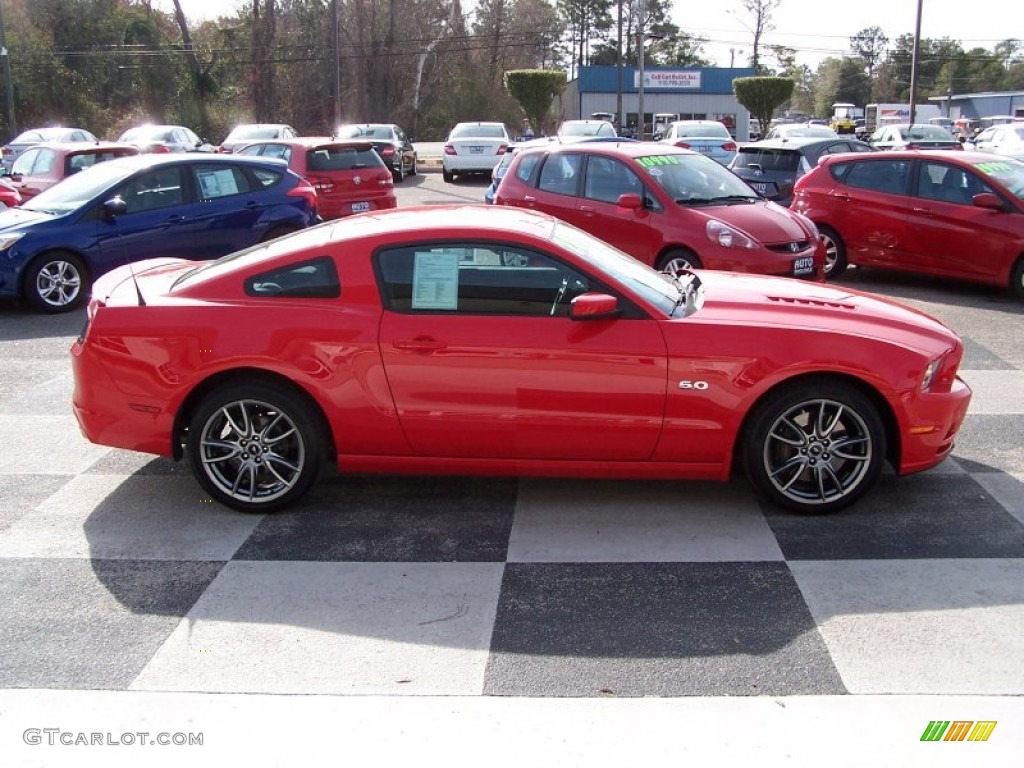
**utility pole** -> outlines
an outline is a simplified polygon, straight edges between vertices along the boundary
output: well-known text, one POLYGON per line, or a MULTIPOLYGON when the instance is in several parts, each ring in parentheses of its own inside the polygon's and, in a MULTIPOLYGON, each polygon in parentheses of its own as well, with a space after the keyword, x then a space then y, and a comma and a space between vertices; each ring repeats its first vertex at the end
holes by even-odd
POLYGON ((916 25, 913 43, 910 89, 909 110, 910 114, 909 116, 910 124, 912 125, 916 122, 917 99, 917 90, 919 71, 918 63, 920 50, 920 36, 923 0, 917 0, 917 8, 916 25))
POLYGON ((639 0, 639 10, 637 26, 637 45, 638 67, 638 120, 639 140, 644 140, 645 129, 644 102, 645 91, 644 76, 645 59, 644 54, 644 25, 646 10, 646 0, 639 0))
MULTIPOLYGON (((618 22, 617 45, 617 86, 616 115, 615 122, 617 123, 616 130, 621 136, 624 123, 623 108, 623 47, 622 43, 623 25, 623 0, 618 0, 618 22)), ((580 117, 585 117, 581 113, 580 117)))
POLYGON ((331 0, 332 18, 333 75, 333 125, 331 130, 332 136, 342 122, 341 117, 341 76, 340 53, 340 24, 338 0, 331 0))
POLYGON ((3 0, 0 0, 0 65, 4 82, 5 98, 5 121, 10 133, 10 138, 14 138, 18 133, 14 108, 13 91, 9 61, 9 55, 6 45, 6 41, 3 6, 3 0))

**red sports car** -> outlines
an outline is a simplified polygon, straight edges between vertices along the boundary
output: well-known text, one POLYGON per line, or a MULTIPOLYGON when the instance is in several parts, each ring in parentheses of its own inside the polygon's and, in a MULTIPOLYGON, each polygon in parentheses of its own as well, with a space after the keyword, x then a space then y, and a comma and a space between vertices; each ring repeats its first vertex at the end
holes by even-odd
POLYGON ((718 272, 660 273, 555 217, 510 208, 441 206, 392 210, 330 222, 211 262, 159 259, 110 272, 96 282, 85 329, 73 346, 74 412, 87 438, 100 444, 186 459, 199 481, 218 501, 241 510, 267 511, 298 500, 313 484, 325 459, 346 471, 710 479, 725 481, 736 462, 766 498, 799 512, 826 512, 846 506, 870 489, 886 460, 901 474, 931 468, 948 455, 972 394, 956 374, 964 348, 953 331, 917 311, 863 293, 795 280, 718 272))
POLYGON ((984 152, 921 151, 828 155, 796 183, 792 208, 815 221, 826 248, 826 276, 836 279, 851 265, 916 272, 1009 288, 1024 300, 1024 161, 984 152))

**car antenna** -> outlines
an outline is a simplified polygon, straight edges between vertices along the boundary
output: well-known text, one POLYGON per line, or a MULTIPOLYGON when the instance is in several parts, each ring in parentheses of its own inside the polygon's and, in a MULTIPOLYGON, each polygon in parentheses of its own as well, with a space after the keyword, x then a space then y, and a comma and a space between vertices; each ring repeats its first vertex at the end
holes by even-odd
POLYGON ((138 298, 139 306, 147 306, 146 302, 144 298, 136 276, 134 272, 133 263, 128 260, 127 265, 129 269, 134 287, 138 298))

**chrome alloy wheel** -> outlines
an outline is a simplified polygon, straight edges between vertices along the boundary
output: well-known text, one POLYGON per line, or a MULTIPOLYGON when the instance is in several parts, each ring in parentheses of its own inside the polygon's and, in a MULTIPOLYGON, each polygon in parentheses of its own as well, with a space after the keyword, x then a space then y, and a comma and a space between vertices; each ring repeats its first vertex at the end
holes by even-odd
POLYGON ((764 438, 762 458, 764 470, 770 483, 783 496, 803 506, 831 503, 856 491, 871 470, 874 449, 871 432, 862 416, 846 404, 827 399, 812 399, 795 404, 775 419, 764 438))
POLYGON ((213 412, 202 426, 199 441, 202 470, 225 496, 250 504, 272 502, 287 493, 298 483, 306 461, 306 445, 294 421, 279 408, 257 399, 243 399, 227 403, 213 412))
POLYGON ((67 307, 77 300, 82 290, 82 276, 77 265, 69 261, 63 260, 53 260, 42 265, 36 275, 34 283, 36 293, 41 303, 48 307, 59 309, 67 307))

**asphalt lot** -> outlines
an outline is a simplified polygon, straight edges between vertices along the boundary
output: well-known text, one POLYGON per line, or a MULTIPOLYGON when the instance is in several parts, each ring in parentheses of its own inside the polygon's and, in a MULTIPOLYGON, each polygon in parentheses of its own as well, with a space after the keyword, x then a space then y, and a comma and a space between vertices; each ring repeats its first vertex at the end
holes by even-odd
MULTIPOLYGON (((827 765, 858 765, 884 751, 885 762, 956 764, 1010 764, 1024 745, 1024 306, 1004 291, 931 279, 853 270, 843 284, 889 296, 940 318, 962 335, 967 349, 961 373, 975 391, 971 410, 951 459, 932 471, 907 478, 886 477, 878 490, 844 513, 822 518, 797 517, 761 506, 741 477, 725 485, 414 477, 329 477, 296 510, 273 516, 245 516, 212 505, 182 467, 159 459, 90 445, 80 437, 69 408, 71 381, 67 350, 85 320, 83 312, 44 318, 12 304, 0 305, 0 747, 18 766, 102 759, 109 765, 188 760, 205 764, 256 753, 258 765, 315 760, 321 749, 383 761, 445 756, 447 764, 553 762, 574 764, 704 757, 812 764, 827 750, 827 765), (26 743, 29 728, 75 733, 204 732, 204 746, 142 750, 26 743), (921 731, 934 719, 999 721, 986 744, 920 744, 921 731)), ((447 184, 427 169, 398 186, 399 204, 477 203, 487 183, 482 178, 447 184)))

